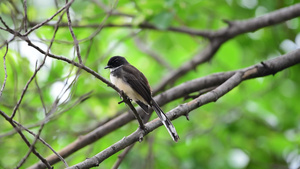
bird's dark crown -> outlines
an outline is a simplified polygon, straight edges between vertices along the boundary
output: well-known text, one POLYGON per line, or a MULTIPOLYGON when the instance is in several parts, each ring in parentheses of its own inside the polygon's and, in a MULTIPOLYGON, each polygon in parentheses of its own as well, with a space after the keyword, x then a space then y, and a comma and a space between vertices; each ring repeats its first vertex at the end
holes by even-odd
POLYGON ((125 64, 128 64, 128 62, 124 57, 118 56, 113 56, 113 58, 112 56, 108 62, 107 66, 104 68, 115 68, 125 64))

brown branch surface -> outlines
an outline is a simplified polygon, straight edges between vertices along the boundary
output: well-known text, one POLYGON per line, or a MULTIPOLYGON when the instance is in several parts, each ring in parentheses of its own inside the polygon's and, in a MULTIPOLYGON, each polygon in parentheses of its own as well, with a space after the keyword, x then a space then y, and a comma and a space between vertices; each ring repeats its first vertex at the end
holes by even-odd
MULTIPOLYGON (((213 74, 208 76, 186 82, 178 86, 172 88, 155 97, 155 100, 161 105, 165 104, 194 92, 213 86, 218 86, 222 84, 222 88, 221 86, 212 91, 200 96, 188 103, 181 105, 167 113, 167 116, 172 120, 181 116, 184 116, 191 111, 203 105, 216 100, 230 90, 232 89, 226 86, 230 84, 223 85, 223 83, 235 75, 243 80, 270 75, 299 63, 300 63, 300 48, 298 50, 276 58, 263 62, 264 64, 260 63, 247 68, 234 71, 213 74)), ((115 118, 86 135, 82 136, 59 152, 60 156, 66 157, 85 146, 92 143, 108 134, 109 133, 133 120, 135 118, 130 114, 126 113, 115 118)), ((129 136, 114 144, 122 144, 122 146, 118 146, 116 150, 114 145, 112 148, 116 151, 109 151, 109 147, 103 154, 110 155, 104 157, 106 158, 113 154, 111 154, 121 150, 127 146, 139 140, 139 135, 142 134, 147 134, 161 125, 161 123, 157 118, 145 125, 148 132, 144 133, 140 130, 138 130, 129 136)), ((46 159, 52 164, 58 161, 57 156, 51 155, 46 159)), ((43 164, 40 162, 30 167, 32 169, 43 168, 43 164)), ((99 157, 96 157, 92 159, 88 159, 89 163, 93 163, 92 167, 102 161, 92 161, 99 157)), ((142 109, 136 109, 141 113, 142 109)), ((79 163, 81 168, 83 164, 79 163)), ((231 84, 232 81, 226 82, 231 84)))
MULTIPOLYGON (((300 63, 300 49, 297 50, 282 56, 272 59, 263 62, 244 69, 239 70, 234 72, 234 74, 218 87, 212 91, 200 96, 192 101, 180 105, 168 112, 167 115, 171 120, 173 120, 181 116, 184 116, 189 113, 193 110, 203 105, 208 103, 217 101, 221 97, 237 86, 243 81, 247 79, 272 75, 282 70, 290 67, 296 64, 300 63)), ((163 124, 157 119, 153 120, 145 125, 148 130, 144 133, 145 131, 138 130, 107 148, 91 158, 89 158, 82 162, 73 166, 67 168, 70 169, 75 169, 79 168, 81 169, 85 169, 98 166, 102 161, 119 151, 125 148, 138 141, 139 135, 144 134, 146 135, 157 128, 163 124)))
MULTIPOLYGON (((32 47, 41 53, 48 57, 65 62, 80 68, 97 78, 121 94, 123 98, 128 97, 110 82, 93 70, 82 64, 79 48, 79 43, 83 41, 93 39, 103 28, 114 27, 118 27, 135 28, 137 25, 128 24, 119 25, 113 24, 104 24, 110 15, 116 15, 129 17, 133 16, 113 11, 117 1, 114 4, 112 9, 106 9, 107 15, 100 25, 72 25, 68 11, 74 0, 67 3, 48 19, 39 23, 29 22, 27 18, 27 1, 25 0, 24 5, 25 15, 23 20, 25 33, 23 35, 20 30, 16 30, 9 27, 0 16, 0 20, 4 27, 0 27, 1 30, 11 33, 13 38, 1 45, 0 49, 4 46, 13 41, 17 37, 26 42, 32 47), (46 52, 40 48, 29 39, 28 35, 41 27, 46 25, 57 26, 57 24, 48 23, 60 13, 67 11, 68 19, 68 23, 59 24, 59 27, 68 27, 74 41, 79 62, 64 57, 49 53, 49 48, 46 52), (89 37, 82 40, 77 40, 72 28, 88 27, 88 26, 98 28, 89 37), (27 30, 27 26, 31 26, 31 29, 27 30)), ((161 106, 173 100, 184 97, 194 92, 204 89, 215 87, 215 89, 173 109, 167 114, 171 119, 175 119, 188 113, 204 104, 217 100, 236 86, 246 79, 266 76, 277 72, 299 63, 299 50, 290 53, 261 63, 247 68, 229 72, 213 74, 208 76, 190 81, 164 92, 155 98, 161 106)), ((218 50, 226 41, 231 39, 238 35, 248 32, 252 32, 265 27, 281 23, 290 19, 300 16, 300 3, 296 5, 284 8, 257 18, 238 21, 227 21, 228 27, 216 31, 192 29, 183 27, 170 27, 163 31, 171 31, 190 35, 199 36, 209 39, 209 46, 191 60, 185 63, 179 68, 167 75, 154 91, 155 92, 162 91, 167 85, 171 84, 188 72, 196 68, 198 65, 210 60, 218 50)), ((125 113, 109 121, 100 127, 81 137, 59 152, 61 156, 66 157, 80 149, 92 143, 108 134, 118 128, 135 119, 130 113, 125 113)), ((154 130, 161 125, 160 121, 156 119, 146 124, 148 130, 144 131, 139 129, 127 137, 101 152, 97 155, 75 166, 81 167, 96 166, 109 156, 139 140, 141 136, 154 130)), ((28 155, 32 152, 42 161, 32 166, 31 168, 44 168, 45 164, 49 168, 60 159, 55 154, 45 159, 35 150, 34 145, 38 138, 40 133, 37 134, 33 144, 30 144, 22 132, 19 126, 14 123, 13 119, 25 93, 29 85, 39 70, 44 65, 40 65, 28 81, 25 86, 20 98, 13 111, 11 118, 7 114, 0 110, 0 114, 14 127, 24 141, 30 148, 28 155)), ((144 29, 149 29, 161 31, 149 23, 145 22, 138 25, 137 27, 144 29)), ((135 111, 130 101, 125 99, 126 104, 129 104, 132 110, 135 111)), ((140 113, 141 109, 136 109, 140 113)), ((40 124, 42 129, 43 123, 40 124)))
MULTIPOLYGON (((18 133, 28 147, 32 146, 31 145, 28 140, 22 132, 19 127, 15 125, 12 119, 4 112, 0 110, 0 114, 9 122, 18 133)), ((40 153, 38 153, 36 149, 33 146, 32 150, 33 154, 34 154, 41 160, 41 164, 42 163, 44 168, 52 169, 51 165, 45 158, 40 155, 40 153)))
MULTIPOLYGON (((185 63, 179 68, 166 75, 160 83, 154 90, 154 93, 160 91, 168 85, 173 83, 183 75, 190 71, 194 69, 200 64, 209 61, 218 50, 222 44, 238 35, 249 32, 252 32, 265 27, 275 25, 283 22, 300 16, 300 3, 289 7, 283 8, 260 17, 246 20, 238 21, 231 21, 227 28, 225 28, 215 31, 206 31, 204 37, 210 38, 210 43, 208 47, 203 50, 200 54, 189 61, 185 63)), ((200 31, 199 34, 195 33, 195 35, 201 35, 200 31)))

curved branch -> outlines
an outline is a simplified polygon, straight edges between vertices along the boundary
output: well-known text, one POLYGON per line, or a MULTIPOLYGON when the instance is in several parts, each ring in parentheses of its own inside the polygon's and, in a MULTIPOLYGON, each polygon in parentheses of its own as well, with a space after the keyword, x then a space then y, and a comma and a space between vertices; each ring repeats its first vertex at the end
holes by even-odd
POLYGON ((206 37, 210 39, 210 45, 198 55, 191 60, 185 63, 179 68, 171 72, 163 78, 163 80, 156 87, 154 91, 155 92, 163 90, 168 84, 172 84, 178 79, 191 70, 195 69, 198 65, 210 60, 217 51, 218 51, 219 47, 227 41, 238 35, 248 32, 252 32, 265 27, 270 26, 281 23, 290 19, 295 18, 300 16, 300 3, 289 7, 283 8, 265 15, 260 17, 246 20, 238 21, 230 21, 229 27, 214 31, 206 31, 206 37))
MULTIPOLYGON (((29 84, 43 65, 45 60, 46 56, 49 56, 58 60, 61 60, 80 68, 93 75, 100 80, 115 90, 122 96, 123 100, 130 108, 138 120, 140 124, 140 129, 145 129, 144 125, 139 115, 130 101, 127 95, 114 85, 96 72, 82 64, 69 59, 64 57, 54 55, 49 53, 49 49, 48 48, 47 52, 43 50, 39 47, 32 43, 27 36, 25 36, 20 33, 15 31, 7 26, 0 16, 0 20, 5 26, 7 31, 19 37, 28 43, 28 45, 34 48, 38 51, 43 54, 45 54, 45 57, 42 64, 38 67, 31 78, 30 78, 23 91, 20 99, 15 107, 11 116, 12 120, 15 115, 17 110, 24 96, 29 84)), ((140 141, 144 135, 140 135, 140 141)), ((59 159, 56 156, 55 159, 59 159)))
MULTIPOLYGON (((49 18, 42 22, 38 23, 35 24, 31 29, 27 31, 24 35, 25 36, 29 35, 30 33, 39 28, 42 26, 46 25, 49 21, 50 21, 56 16, 67 8, 69 8, 74 1, 75 0, 69 0, 71 1, 67 3, 61 8, 53 15, 49 18)), ((29 21, 28 21, 30 26, 32 26, 29 21)), ((53 26, 56 26, 56 24, 53 24, 53 26)), ((61 26, 59 25, 58 25, 59 27, 61 26)))
MULTIPOLYGON (((232 76, 236 72, 226 72, 224 73, 218 73, 214 74, 201 78, 190 81, 178 86, 168 90, 162 93, 154 98, 159 104, 161 106, 167 103, 177 99, 185 96, 193 92, 195 92, 208 87, 219 85, 225 81, 232 76)), ((111 120, 99 127, 87 134, 83 136, 81 136, 76 140, 58 152, 61 156, 65 158, 84 147, 100 139, 115 130, 125 125, 135 119, 131 112, 121 114, 121 115, 111 120)), ((59 162, 59 160, 55 155, 51 155, 46 158, 49 163, 52 164, 59 162)), ((40 162, 39 162, 30 167, 30 169, 34 169, 43 168, 44 165, 40 162)), ((137 108, 138 114, 143 114, 141 108, 137 108)))
MULTIPOLYGON (((223 83, 234 75, 238 72, 244 72, 242 76, 243 80, 270 75, 294 65, 300 63, 300 49, 282 56, 277 57, 256 65, 243 69, 221 73, 214 74, 204 77, 192 80, 172 88, 162 93, 154 98, 161 106, 167 103, 177 99, 185 96, 191 93, 210 87, 214 86, 218 86, 223 83)), ((66 157, 80 149, 92 143, 108 134, 116 129, 121 127, 134 119, 131 113, 125 113, 108 122, 91 132, 85 135, 80 137, 75 141, 64 148, 59 153, 62 157, 66 157)), ((188 113, 192 110, 202 105, 215 100, 222 96, 218 91, 220 87, 219 87, 214 90, 204 95, 199 96, 198 98, 186 104, 181 105, 171 111, 167 114, 170 119, 174 119, 179 117, 188 113), (209 96, 209 99, 204 100, 204 99, 209 96)), ((161 125, 160 121, 156 119, 156 120, 150 122, 145 125, 150 132, 161 125), (158 124, 153 125, 149 125, 155 122, 158 124)), ((52 156, 46 157, 47 161, 51 164, 55 163, 59 161, 55 155, 50 155, 52 156)), ((32 169, 43 168, 44 164, 39 162, 29 168, 32 169)), ((139 130, 132 134, 134 138, 129 142, 131 143, 135 142, 135 136, 139 134, 144 134, 139 130)), ((143 111, 139 108, 136 110, 140 113, 143 111)), ((127 146, 131 144, 126 143, 127 146)))
MULTIPOLYGON (((191 101, 180 105, 168 112, 167 115, 171 120, 173 120, 181 116, 184 116, 189 113, 193 110, 198 108, 201 106, 211 102, 217 101, 221 97, 230 91, 237 86, 243 81, 250 78, 260 77, 275 74, 275 73, 299 63, 300 63, 300 49, 297 50, 282 56, 272 59, 266 61, 247 68, 236 71, 232 76, 218 87, 210 92, 206 93, 191 101)), ((93 167, 97 166, 104 160, 117 152, 134 143, 138 141, 140 133, 146 135, 157 128, 163 124, 157 119, 155 119, 145 125, 148 129, 146 132, 139 129, 128 136, 117 142, 99 153, 91 158, 89 158, 84 161, 73 166, 66 168, 69 169, 78 169, 76 168, 84 169, 93 167)))
MULTIPOLYGON (((144 29, 149 29, 161 31, 168 31, 186 34, 204 37, 205 38, 212 39, 222 37, 231 38, 237 35, 249 32, 255 31, 261 28, 273 25, 295 18, 300 16, 300 3, 295 5, 283 8, 259 17, 251 19, 236 21, 225 21, 229 26, 216 31, 206 30, 202 30, 184 27, 170 27, 164 30, 159 29, 153 25, 149 23, 145 22, 138 25, 128 24, 113 24, 111 23, 103 25, 103 28, 112 28, 117 27, 130 28, 134 28, 138 27, 144 29)), ((100 24, 96 24, 80 25, 76 24, 71 26, 74 28, 98 28, 100 24)), ((62 23, 58 26, 63 27, 68 27, 68 23, 62 23)), ((38 24, 37 22, 30 22, 29 24, 30 26, 38 24)), ((46 23, 45 26, 54 26, 54 24, 50 23, 46 23)), ((128 16, 135 17, 130 15, 128 16)))
MULTIPOLYGON (((31 146, 30 142, 28 140, 22 132, 19 127, 14 124, 13 119, 10 118, 6 113, 1 110, 0 109, 0 114, 11 124, 18 133, 23 140, 29 148, 31 146)), ((51 165, 44 157, 39 154, 39 152, 37 152, 37 150, 33 147, 32 151, 33 153, 34 154, 40 159, 42 164, 43 164, 43 166, 49 169, 52 169, 51 165)))
MULTIPOLYGON (((205 49, 202 53, 198 55, 190 62, 185 63, 178 71, 174 71, 165 78, 165 84, 159 86, 155 91, 162 90, 166 85, 175 81, 180 77, 200 64, 209 60, 215 53, 223 43, 237 35, 247 32, 256 30, 266 26, 273 25, 285 21, 294 17, 299 16, 300 10, 300 5, 296 3, 296 5, 282 9, 258 18, 241 21, 232 21, 227 28, 221 29, 217 31, 213 31, 197 30, 185 28, 170 28, 165 31, 179 32, 183 33, 196 35, 205 37, 211 40, 209 47, 205 49)), ((116 118, 90 133, 80 138, 61 151, 64 157, 69 155, 81 148, 95 141, 123 125, 134 119, 132 115, 127 113, 116 118)), ((156 98, 160 104, 164 104, 173 99, 173 100, 184 96, 192 92, 205 88, 204 86, 210 87, 219 85, 236 73, 236 70, 231 72, 228 72, 216 74, 202 78, 203 85, 198 82, 198 86, 193 86, 194 84, 189 83, 183 84, 185 88, 181 88, 182 91, 174 92, 175 90, 180 88, 175 87, 161 94, 156 98), (173 90, 174 93, 171 92, 173 90)), ((107 80, 91 69, 81 64, 63 57, 51 54, 48 54, 49 57, 66 62, 82 69, 91 74, 115 90, 120 93, 120 90, 113 85, 107 80)), ((23 34, 19 33, 7 28, 5 30, 19 37, 40 52, 45 54, 45 52, 37 46, 32 43, 27 37, 28 34, 41 26, 45 25, 49 21, 41 23, 38 27, 31 28, 27 33, 23 34)), ((148 23, 144 23, 139 26, 146 29, 158 29, 148 23)), ((253 76, 252 70, 253 71, 257 69, 251 69, 250 74, 246 70, 242 77, 247 77, 249 78, 253 76)), ((263 67, 263 71, 275 72, 269 68, 273 66, 263 63, 268 66, 263 67)), ((108 24, 107 27, 120 26, 116 25, 108 24)), ((122 27, 132 27, 132 25, 122 25, 122 27)), ((54 157, 50 163, 56 160, 54 157)))
MULTIPOLYGON (((197 66, 210 60, 217 51, 222 44, 238 35, 248 32, 252 32, 265 27, 275 25, 283 22, 300 16, 300 3, 298 4, 280 9, 257 18, 253 18, 245 20, 233 21, 225 21, 229 23, 228 27, 220 29, 216 31, 194 29, 183 27, 170 27, 165 30, 160 30, 153 25, 149 23, 142 23, 137 26, 143 29, 150 29, 162 31, 169 31, 186 34, 199 36, 210 39, 210 45, 198 55, 197 55, 191 60, 185 63, 179 68, 171 72, 163 78, 163 80, 154 88, 153 92, 154 94, 158 92, 163 90, 168 84, 171 84, 188 72, 196 68, 197 66)), ((132 28, 136 28, 136 25, 128 24, 106 24, 102 27, 117 27, 132 28)), ((73 25, 74 28, 98 27, 100 25, 96 24, 97 25, 73 25)), ((69 25, 67 23, 63 23, 59 26, 63 27, 67 27, 69 25)), ((53 24, 46 24, 50 26, 53 26, 53 24)))

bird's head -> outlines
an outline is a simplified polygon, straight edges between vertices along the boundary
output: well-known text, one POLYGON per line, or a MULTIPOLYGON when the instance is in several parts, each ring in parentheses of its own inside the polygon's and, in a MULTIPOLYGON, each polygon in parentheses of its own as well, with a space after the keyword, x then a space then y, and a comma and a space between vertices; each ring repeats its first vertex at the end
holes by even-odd
POLYGON ((116 68, 122 65, 129 64, 127 60, 123 57, 119 56, 115 56, 111 57, 107 64, 107 67, 106 65, 105 69, 109 68, 110 69, 116 68))

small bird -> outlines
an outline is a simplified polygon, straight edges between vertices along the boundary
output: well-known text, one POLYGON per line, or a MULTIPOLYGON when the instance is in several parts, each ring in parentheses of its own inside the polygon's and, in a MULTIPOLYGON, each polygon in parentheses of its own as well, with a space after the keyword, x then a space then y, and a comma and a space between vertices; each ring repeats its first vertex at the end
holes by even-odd
POLYGON ((110 78, 111 82, 126 94, 130 99, 135 101, 147 114, 148 112, 148 107, 152 107, 155 111, 162 122, 167 129, 173 140, 176 142, 179 140, 179 137, 174 126, 156 102, 152 97, 151 93, 151 89, 147 79, 140 71, 129 63, 124 57, 119 56, 115 56, 109 59, 107 66, 106 65, 105 69, 110 68, 110 78))

